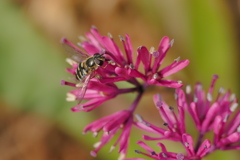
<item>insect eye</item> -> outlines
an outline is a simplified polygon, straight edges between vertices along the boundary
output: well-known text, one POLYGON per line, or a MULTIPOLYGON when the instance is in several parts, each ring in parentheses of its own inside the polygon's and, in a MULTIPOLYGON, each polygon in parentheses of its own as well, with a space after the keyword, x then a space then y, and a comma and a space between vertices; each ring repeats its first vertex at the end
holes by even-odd
POLYGON ((95 53, 94 56, 98 56, 96 57, 100 56, 100 53, 95 53))

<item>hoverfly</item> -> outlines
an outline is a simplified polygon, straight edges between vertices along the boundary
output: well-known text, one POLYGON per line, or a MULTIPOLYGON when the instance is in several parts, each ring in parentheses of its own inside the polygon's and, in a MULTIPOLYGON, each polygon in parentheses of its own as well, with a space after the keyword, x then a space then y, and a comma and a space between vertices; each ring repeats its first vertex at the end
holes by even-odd
POLYGON ((68 39, 63 38, 62 41, 63 46, 70 58, 78 63, 78 66, 75 72, 76 72, 76 79, 80 81, 81 87, 77 97, 79 100, 78 104, 80 104, 83 99, 87 89, 88 84, 91 78, 92 78, 96 75, 94 75, 94 71, 104 64, 105 61, 107 61, 112 64, 114 65, 115 63, 109 59, 105 58, 104 54, 96 53, 94 55, 90 55, 81 51, 74 45, 67 40, 68 39))

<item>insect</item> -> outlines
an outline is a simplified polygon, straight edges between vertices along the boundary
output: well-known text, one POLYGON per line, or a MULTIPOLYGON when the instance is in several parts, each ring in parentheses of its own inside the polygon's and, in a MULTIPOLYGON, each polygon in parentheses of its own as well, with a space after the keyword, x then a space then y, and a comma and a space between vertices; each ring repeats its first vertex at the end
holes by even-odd
POLYGON ((91 78, 93 78, 95 75, 94 71, 104 64, 105 61, 114 65, 115 63, 109 59, 105 58, 104 54, 96 53, 94 55, 90 55, 86 53, 83 52, 74 45, 64 38, 62 41, 64 48, 71 59, 72 59, 78 63, 78 66, 76 70, 76 79, 80 81, 80 85, 81 87, 77 97, 79 100, 78 104, 80 104, 83 99, 87 89, 88 84, 91 78))

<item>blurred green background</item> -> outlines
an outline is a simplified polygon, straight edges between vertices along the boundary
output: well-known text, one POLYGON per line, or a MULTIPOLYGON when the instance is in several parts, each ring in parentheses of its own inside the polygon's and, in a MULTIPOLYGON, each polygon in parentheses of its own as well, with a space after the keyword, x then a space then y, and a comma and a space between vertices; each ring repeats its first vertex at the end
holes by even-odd
MULTIPOLYGON (((88 154, 96 140, 90 135, 81 135, 83 127, 93 120, 112 113, 123 108, 127 108, 133 100, 134 94, 130 98, 123 96, 109 102, 95 111, 88 113, 73 113, 69 110, 75 103, 65 102, 65 95, 71 88, 60 85, 61 78, 67 80, 69 76, 65 71, 66 65, 65 60, 66 56, 60 43, 60 38, 65 37, 74 42, 78 42, 78 36, 83 35, 94 25, 98 28, 101 34, 106 36, 109 31, 118 42, 118 35, 129 33, 135 52, 138 46, 144 45, 149 48, 153 45, 156 49, 160 40, 164 36, 168 36, 176 41, 166 57, 166 65, 179 56, 183 59, 189 59, 191 62, 188 67, 172 77, 176 80, 182 80, 184 84, 193 84, 197 81, 201 81, 207 89, 213 74, 218 74, 220 78, 217 84, 236 93, 238 98, 240 94, 239 85, 239 61, 240 24, 239 1, 226 1, 220 0, 216 1, 190 0, 177 1, 171 0, 113 0, 86 0, 0 0, 0 66, 1 70, 0 87, 0 159, 5 160, 39 160, 43 159, 56 160, 71 160, 79 159, 89 160, 94 159, 88 154)), ((152 116, 156 109, 152 106, 152 95, 157 92, 162 93, 164 98, 170 101, 173 97, 171 91, 155 88, 146 94, 141 104, 142 108, 138 112, 144 114, 145 119, 155 120, 156 125, 160 120, 159 116, 152 116)), ((229 151, 223 152, 219 151, 203 159, 239 160, 240 155, 235 151, 229 151)), ((142 137, 134 130, 135 135, 131 141, 128 158, 138 156, 133 151, 141 148, 134 143, 142 137)), ((98 154, 97 160, 117 159, 117 150, 107 155, 109 145, 98 154)), ((180 145, 173 145, 168 142, 170 150, 176 150, 180 145)))

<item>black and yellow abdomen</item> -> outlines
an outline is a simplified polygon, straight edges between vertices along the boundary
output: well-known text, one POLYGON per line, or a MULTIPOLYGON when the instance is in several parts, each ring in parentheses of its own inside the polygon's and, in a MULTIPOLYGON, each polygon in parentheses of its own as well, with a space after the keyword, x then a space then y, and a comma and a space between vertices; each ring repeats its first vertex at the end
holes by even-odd
POLYGON ((106 60, 104 56, 98 53, 95 53, 94 55, 79 63, 78 67, 76 71, 76 78, 81 81, 83 81, 86 77, 88 75, 93 72, 100 66, 102 66, 105 60, 106 60))

